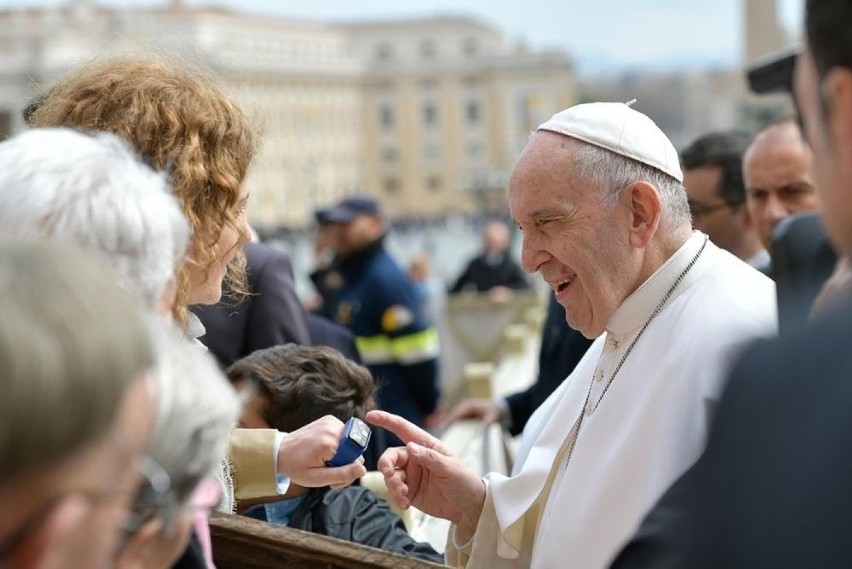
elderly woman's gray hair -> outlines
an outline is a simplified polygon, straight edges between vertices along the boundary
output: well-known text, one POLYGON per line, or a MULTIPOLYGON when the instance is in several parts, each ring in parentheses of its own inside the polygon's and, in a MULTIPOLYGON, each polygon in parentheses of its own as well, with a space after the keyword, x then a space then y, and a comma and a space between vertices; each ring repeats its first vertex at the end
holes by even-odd
POLYGON ((157 172, 141 162, 129 145, 114 135, 103 133, 87 133, 61 128, 26 131, 0 144, 0 236, 23 238, 44 238, 74 243, 101 259, 113 272, 119 285, 138 298, 147 307, 153 308, 160 301, 188 247, 190 236, 189 226, 175 198, 171 195, 165 175, 157 172))
MULTIPOLYGON (((170 479, 170 493, 166 504, 156 504, 157 509, 176 510, 186 505, 198 483, 212 475, 222 478, 230 432, 237 420, 240 409, 240 400, 211 356, 203 350, 185 340, 176 329, 164 322, 151 320, 149 326, 154 345, 156 362, 153 372, 156 381, 157 411, 154 435, 149 446, 149 456, 161 466, 170 479)), ((227 497, 230 488, 223 487, 227 497)))

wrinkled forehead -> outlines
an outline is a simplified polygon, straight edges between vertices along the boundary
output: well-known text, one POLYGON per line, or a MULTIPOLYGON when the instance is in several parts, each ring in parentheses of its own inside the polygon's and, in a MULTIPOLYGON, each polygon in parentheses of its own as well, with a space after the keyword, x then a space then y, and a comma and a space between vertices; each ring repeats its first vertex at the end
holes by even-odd
POLYGON ((583 189, 577 178, 575 170, 575 155, 582 144, 567 136, 544 131, 539 131, 533 135, 516 162, 509 180, 509 191, 510 207, 514 201, 523 199, 532 193, 538 200, 547 195, 567 197, 583 189))
POLYGON ((577 144, 571 139, 565 136, 547 132, 538 132, 533 134, 519 156, 510 175, 509 186, 510 193, 514 190, 520 190, 532 182, 541 183, 546 180, 558 181, 571 173, 573 162, 573 154, 577 144))

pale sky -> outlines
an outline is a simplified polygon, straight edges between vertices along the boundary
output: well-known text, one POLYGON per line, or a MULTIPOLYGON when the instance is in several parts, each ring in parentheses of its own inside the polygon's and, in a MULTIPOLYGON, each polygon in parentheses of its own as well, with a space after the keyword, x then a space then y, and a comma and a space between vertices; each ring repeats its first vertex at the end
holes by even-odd
MULTIPOLYGON (((500 28, 513 40, 522 41, 533 48, 561 48, 572 54, 583 71, 665 69, 690 67, 729 66, 739 63, 742 51, 741 0, 249 0, 185 0, 189 4, 227 7, 248 12, 318 20, 345 20, 403 18, 436 15, 467 15, 475 17, 500 28)), ((776 0, 784 26, 796 33, 800 26, 803 0, 776 0)), ((62 4, 61 0, 0 0, 0 7, 28 7, 62 4)), ((163 5, 167 1, 137 0, 130 2, 103 0, 113 5, 129 4, 146 6, 163 5)))

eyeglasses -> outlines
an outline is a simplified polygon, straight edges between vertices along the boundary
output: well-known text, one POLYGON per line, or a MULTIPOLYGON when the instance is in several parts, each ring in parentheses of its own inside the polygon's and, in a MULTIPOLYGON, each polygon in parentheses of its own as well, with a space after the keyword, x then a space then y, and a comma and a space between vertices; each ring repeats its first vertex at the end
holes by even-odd
POLYGON ((161 513, 169 510, 174 504, 174 494, 170 477, 163 467, 151 457, 145 456, 137 463, 137 468, 143 479, 129 513, 124 522, 123 527, 126 536, 132 535, 148 521, 161 513))
POLYGON ((694 222, 700 222, 701 217, 718 210, 725 208, 734 208, 742 204, 745 200, 737 200, 735 201, 724 201, 720 203, 705 206, 697 204, 691 201, 688 202, 688 205, 690 213, 694 222))
POLYGON ((172 486, 167 473, 154 461, 148 465, 147 483, 142 486, 128 516, 123 523, 126 540, 140 529, 144 524, 156 518, 162 521, 161 535, 168 535, 172 530, 179 516, 188 513, 207 518, 214 509, 220 504, 222 497, 221 485, 215 475, 204 478, 196 485, 188 499, 182 499, 172 486))

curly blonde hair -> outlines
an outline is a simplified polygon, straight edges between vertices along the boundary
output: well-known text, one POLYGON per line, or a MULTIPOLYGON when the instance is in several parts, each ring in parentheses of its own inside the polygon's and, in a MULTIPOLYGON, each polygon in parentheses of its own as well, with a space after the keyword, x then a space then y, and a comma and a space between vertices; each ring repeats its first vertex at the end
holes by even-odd
MULTIPOLYGON (((198 69, 157 59, 121 57, 91 63, 70 72, 44 93, 30 119, 33 127, 66 126, 80 129, 110 131, 129 141, 154 168, 167 171, 173 189, 193 230, 193 238, 188 259, 179 268, 177 274, 177 296, 172 311, 180 322, 186 322, 186 305, 190 294, 189 267, 192 263, 207 271, 225 252, 219 251, 217 244, 223 229, 228 226, 242 236, 238 244, 246 241, 245 231, 238 219, 240 189, 257 149, 256 134, 243 110, 220 89, 208 75, 198 69)), ((227 287, 238 296, 246 294, 245 259, 240 251, 229 266, 226 278, 227 287)))

